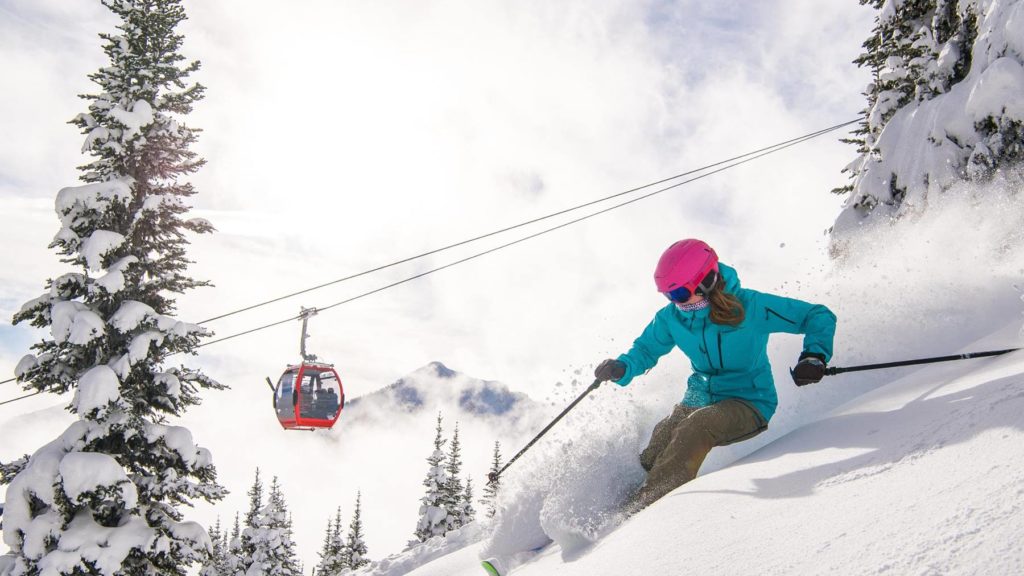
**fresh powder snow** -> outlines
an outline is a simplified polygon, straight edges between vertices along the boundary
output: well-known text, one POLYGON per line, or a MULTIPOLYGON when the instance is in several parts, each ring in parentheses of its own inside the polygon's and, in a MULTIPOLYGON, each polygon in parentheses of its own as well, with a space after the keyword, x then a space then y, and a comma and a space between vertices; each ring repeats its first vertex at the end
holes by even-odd
POLYGON ((88 413, 94 410, 103 410, 112 402, 117 401, 120 397, 119 387, 120 382, 116 373, 109 366, 101 365, 89 369, 80 379, 72 405, 78 413, 88 413))
MULTIPOLYGON (((785 358, 797 356, 799 340, 775 337, 770 345, 781 409, 763 437, 712 451, 699 476, 626 522, 614 512, 617 503, 644 478, 636 458, 655 422, 679 400, 680 380, 653 373, 624 389, 603 386, 503 475, 498 515, 467 538, 465 531, 381 560, 357 573, 369 575, 464 576, 481 574, 480 558, 496 556, 513 564, 513 575, 605 575, 679 573, 1015 574, 1024 572, 1024 555, 1017 540, 1024 531, 1024 471, 1016 465, 1024 456, 1024 351, 996 358, 838 375, 806 389, 795 389, 788 377, 785 358)), ((839 316, 836 366, 1019 347, 1024 339, 1024 242, 1019 226, 1024 208, 1004 181, 983 186, 959 185, 911 226, 866 226, 853 237, 865 248, 833 270, 811 278, 807 299, 827 302, 839 316), (1000 219, 972 207, 982 198, 999 206, 1000 219), (984 261, 985 274, 962 274, 984 261)))

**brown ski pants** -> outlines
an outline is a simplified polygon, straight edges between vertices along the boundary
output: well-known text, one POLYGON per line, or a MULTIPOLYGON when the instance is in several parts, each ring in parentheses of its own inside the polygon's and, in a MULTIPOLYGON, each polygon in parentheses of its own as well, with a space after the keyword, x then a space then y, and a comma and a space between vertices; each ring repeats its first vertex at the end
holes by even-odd
POLYGON ((641 466, 649 472, 645 483, 626 506, 627 513, 631 514, 641 510, 679 486, 695 478, 703 461, 713 447, 727 445, 754 437, 767 428, 767 423, 759 411, 746 402, 736 399, 727 399, 709 406, 698 408, 676 405, 672 413, 656 425, 646 449, 640 455, 641 466))

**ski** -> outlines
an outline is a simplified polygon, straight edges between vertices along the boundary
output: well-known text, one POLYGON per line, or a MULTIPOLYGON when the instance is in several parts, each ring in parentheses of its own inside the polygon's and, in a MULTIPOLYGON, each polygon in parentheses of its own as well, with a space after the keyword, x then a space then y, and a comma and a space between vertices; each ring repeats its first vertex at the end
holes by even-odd
POLYGON ((497 558, 492 558, 481 561, 481 565, 489 576, 506 576, 506 573, 502 564, 497 558))

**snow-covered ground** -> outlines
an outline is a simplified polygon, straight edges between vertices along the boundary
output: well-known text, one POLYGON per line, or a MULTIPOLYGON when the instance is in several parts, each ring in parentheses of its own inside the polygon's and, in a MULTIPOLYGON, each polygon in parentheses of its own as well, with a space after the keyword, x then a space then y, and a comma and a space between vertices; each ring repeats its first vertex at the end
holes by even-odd
MULTIPOLYGON (((736 574, 1024 574, 1024 551, 1019 542, 1024 530, 1024 399, 1024 352, 1000 357, 929 366, 904 375, 772 443, 724 469, 704 475, 667 496, 588 548, 572 543, 570 551, 556 543, 513 571, 515 575, 736 574)), ((416 576, 454 576, 482 574, 479 558, 484 541, 411 571, 416 576)), ((830 378, 819 386, 843 386, 857 375, 830 378)), ((1016 318, 1003 333, 1010 334, 1020 326, 1016 318)))
MULTIPOLYGON (((670 354, 654 371, 623 390, 609 385, 594 393, 506 473, 501 512, 493 524, 383 560, 362 573, 379 576, 483 574, 478 561, 498 550, 529 550, 551 538, 555 542, 514 570, 515 575, 730 574, 1024 574, 1024 514, 1024 351, 991 358, 838 375, 806 389, 794 388, 786 372, 787 360, 799 353, 799 337, 775 336, 769 345, 781 405, 767 432, 752 440, 712 451, 698 477, 621 526, 609 519, 621 498, 644 478, 636 458, 654 424, 679 399, 682 368, 670 354)), ((1021 347, 1024 247, 1019 236, 1024 213, 1016 188, 1000 180, 985 186, 960 186, 945 193, 942 205, 909 220, 861 229, 853 251, 828 271, 812 271, 777 291, 830 305, 840 318, 833 365, 841 366, 1021 347)))

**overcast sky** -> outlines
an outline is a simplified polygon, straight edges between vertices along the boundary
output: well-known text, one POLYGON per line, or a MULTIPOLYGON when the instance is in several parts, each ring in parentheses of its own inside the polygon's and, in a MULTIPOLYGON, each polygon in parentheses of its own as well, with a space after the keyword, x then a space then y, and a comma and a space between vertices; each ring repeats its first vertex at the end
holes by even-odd
MULTIPOLYGON (((851 64, 871 28, 872 11, 854 0, 688 1, 539 0, 293 1, 288 3, 223 0, 216 2, 186 1, 185 56, 203 61, 196 77, 209 91, 186 122, 204 130, 196 150, 209 162, 192 180, 198 189, 194 214, 210 219, 219 232, 194 241, 192 273, 217 285, 180 298, 180 318, 193 322, 649 182, 857 117, 868 75, 851 64)), ((854 147, 839 143, 837 133, 465 264, 325 312, 312 321, 310 349, 337 366, 350 396, 375 390, 435 359, 474 377, 499 380, 539 398, 568 374, 624 351, 664 301, 650 278, 661 251, 675 240, 698 236, 712 244, 749 287, 807 297, 807 279, 828 266, 825 235, 843 201, 827 191, 847 182, 840 170, 854 158, 854 147)), ((22 303, 41 294, 46 279, 67 271, 47 245, 59 228, 52 204, 59 188, 76 185, 82 137, 67 121, 86 108, 76 95, 94 90, 86 76, 105 63, 97 34, 115 23, 98 1, 0 0, 0 246, 0 375, 5 379, 39 333, 9 321, 22 303)), ((235 391, 206 401, 230 414, 250 389, 254 410, 267 406, 264 376, 274 377, 299 355, 297 322, 205 348, 195 361, 235 391)), ((300 305, 322 307, 518 237, 519 232, 210 324, 222 336, 296 315, 300 305)), ((45 397, 0 408, 0 420, 59 402, 45 397)), ((35 449, 4 437, 0 459, 35 449)), ((0 400, 16 393, 8 383, 0 400)))
MULTIPOLYGON (((853 118, 862 105, 866 74, 851 64, 870 25, 871 13, 856 2, 673 2, 327 2, 258 3, 239 1, 187 2, 185 54, 204 63, 196 77, 209 92, 187 121, 204 130, 196 150, 210 162, 196 177, 196 213, 209 218, 220 231, 194 243, 192 272, 217 284, 181 299, 180 316, 192 321, 340 277, 853 118)), ((326 313, 312 323, 310 348, 341 365, 353 391, 374 389, 432 360, 441 360, 474 375, 540 387, 557 372, 619 351, 661 303, 649 276, 662 249, 676 239, 698 235, 716 246, 723 260, 740 264, 746 284, 768 289, 821 254, 822 236, 841 204, 828 190, 846 182, 839 170, 853 158, 853 149, 827 137, 326 313)), ((5 137, 0 142, 1 239, 4 246, 0 316, 6 318, 42 290, 44 279, 65 270, 47 244, 59 227, 51 205, 58 189, 76 184, 82 138, 66 121, 85 108, 75 95, 93 90, 86 75, 104 63, 97 34, 114 22, 98 2, 0 1, 0 103, 5 137)), ((480 250, 472 246, 212 324, 223 335, 293 316, 300 306, 323 306, 480 250)), ((206 349, 208 362, 269 371, 297 356, 298 325, 289 325, 206 349)), ((35 335, 26 326, 0 328, 0 371, 7 374, 35 335)))

